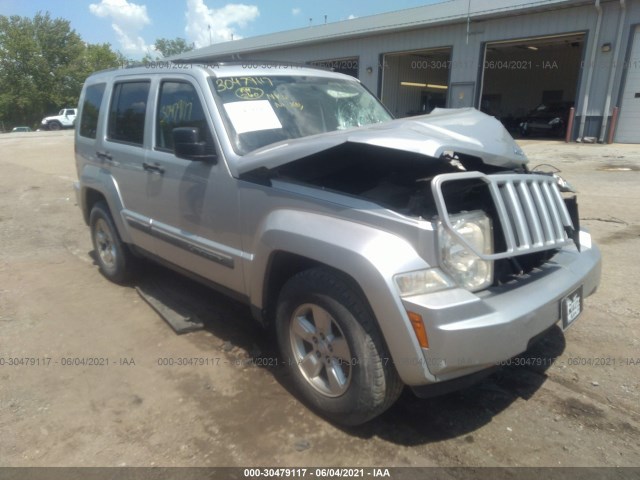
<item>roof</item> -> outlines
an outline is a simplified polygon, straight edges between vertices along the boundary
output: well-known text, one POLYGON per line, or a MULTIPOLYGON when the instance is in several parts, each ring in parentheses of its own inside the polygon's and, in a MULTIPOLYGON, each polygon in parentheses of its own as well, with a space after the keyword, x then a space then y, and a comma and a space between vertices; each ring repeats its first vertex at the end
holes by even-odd
POLYGON ((228 57, 245 53, 265 51, 286 47, 393 32, 453 23, 466 22, 468 18, 475 20, 540 11, 593 3, 586 0, 451 0, 440 3, 376 15, 335 22, 220 43, 181 54, 170 58, 174 60, 193 61, 228 57))
POLYGON ((329 78, 340 78, 345 80, 359 82, 351 76, 335 72, 328 69, 288 62, 221 62, 183 63, 163 60, 143 65, 133 65, 126 68, 113 68, 91 73, 90 78, 95 81, 114 76, 122 77, 127 76, 154 75, 168 75, 180 73, 196 73, 214 77, 282 76, 299 75, 329 78))

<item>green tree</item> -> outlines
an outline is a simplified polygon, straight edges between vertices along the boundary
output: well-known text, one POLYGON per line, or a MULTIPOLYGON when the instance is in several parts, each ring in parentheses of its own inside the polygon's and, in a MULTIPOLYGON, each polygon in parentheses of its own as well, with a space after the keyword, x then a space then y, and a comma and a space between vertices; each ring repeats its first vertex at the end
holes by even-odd
POLYGON ((101 44, 87 44, 84 53, 83 64, 86 76, 97 71, 125 65, 129 61, 119 52, 114 52, 109 43, 103 43, 101 44))
POLYGON ((188 44, 185 39, 178 37, 174 39, 169 39, 161 38, 157 39, 154 44, 155 49, 161 53, 163 57, 167 57, 190 51, 195 48, 195 44, 193 43, 188 44))
POLYGON ((156 55, 154 60, 151 54, 147 53, 142 60, 143 64, 157 60, 193 50, 195 47, 195 43, 187 43, 185 39, 178 37, 174 39, 157 38, 154 44, 155 51, 161 55, 156 55))
POLYGON ((69 21, 60 18, 52 19, 48 13, 39 12, 33 18, 14 16, 0 16, 0 119, 6 128, 19 124, 37 126, 42 117, 57 111, 61 108, 76 106, 83 82, 92 71, 118 66, 123 60, 122 56, 112 51, 109 44, 85 44, 80 37, 70 26, 69 21))

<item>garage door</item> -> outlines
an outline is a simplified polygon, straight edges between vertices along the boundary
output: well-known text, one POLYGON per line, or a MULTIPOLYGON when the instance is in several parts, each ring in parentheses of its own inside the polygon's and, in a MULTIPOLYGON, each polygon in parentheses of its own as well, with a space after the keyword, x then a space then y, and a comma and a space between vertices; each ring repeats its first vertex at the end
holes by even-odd
POLYGON ((640 130, 637 125, 640 125, 640 27, 636 27, 634 37, 632 48, 627 70, 624 91, 621 103, 621 107, 619 120, 615 138, 615 141, 621 143, 640 143, 640 130))
POLYGON ((446 107, 449 85, 449 79, 451 64, 451 48, 434 49, 389 53, 384 54, 382 61, 383 71, 381 94, 381 99, 384 104, 392 113, 397 118, 430 113, 435 107, 446 107))
POLYGON ((491 42, 486 44, 481 93, 479 107, 482 111, 499 119, 507 129, 513 133, 541 137, 564 137, 565 130, 570 109, 574 104, 577 92, 585 41, 585 33, 576 32, 562 35, 521 38, 507 41, 491 42), (560 122, 549 123, 558 117, 560 122))

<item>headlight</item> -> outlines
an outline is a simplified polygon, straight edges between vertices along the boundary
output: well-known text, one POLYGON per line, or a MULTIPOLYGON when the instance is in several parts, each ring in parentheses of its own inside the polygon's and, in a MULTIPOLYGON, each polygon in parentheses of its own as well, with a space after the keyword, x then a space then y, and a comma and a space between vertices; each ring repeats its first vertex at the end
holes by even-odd
POLYGON ((561 122, 561 119, 558 117, 556 117, 549 121, 548 124, 551 126, 562 123, 561 122))
POLYGON ((445 276, 443 272, 436 268, 430 269, 399 274, 394 277, 397 286, 401 296, 404 297, 429 293, 456 286, 449 278, 445 276))
MULTIPOLYGON (((455 236, 450 233, 440 224, 438 228, 439 249, 443 268, 451 275, 458 285, 472 291, 477 291, 485 288, 493 283, 493 261, 483 260, 471 251, 455 236)), ((479 252, 486 254, 493 254, 493 241, 491 220, 483 211, 473 211, 453 215, 449 217, 453 230, 462 237, 479 252)))

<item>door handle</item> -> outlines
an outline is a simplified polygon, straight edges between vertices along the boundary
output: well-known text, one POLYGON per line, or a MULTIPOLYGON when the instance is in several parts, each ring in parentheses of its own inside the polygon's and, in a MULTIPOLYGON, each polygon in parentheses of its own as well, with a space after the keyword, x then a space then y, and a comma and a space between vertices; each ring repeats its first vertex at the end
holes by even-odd
POLYGON ((144 161, 142 165, 144 170, 155 173, 163 174, 165 170, 161 167, 159 163, 152 164, 145 162, 144 161))
POLYGON ((96 154, 96 156, 102 160, 112 161, 113 159, 110 153, 105 151, 97 151, 96 154))

